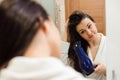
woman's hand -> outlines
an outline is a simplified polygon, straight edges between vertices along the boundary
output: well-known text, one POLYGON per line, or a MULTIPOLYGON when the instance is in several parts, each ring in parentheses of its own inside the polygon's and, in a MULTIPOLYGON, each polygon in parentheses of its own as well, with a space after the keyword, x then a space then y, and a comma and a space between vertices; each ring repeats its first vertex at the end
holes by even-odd
POLYGON ((100 63, 96 63, 94 64, 96 67, 94 70, 95 73, 100 74, 105 74, 106 76, 106 67, 102 64, 100 63))

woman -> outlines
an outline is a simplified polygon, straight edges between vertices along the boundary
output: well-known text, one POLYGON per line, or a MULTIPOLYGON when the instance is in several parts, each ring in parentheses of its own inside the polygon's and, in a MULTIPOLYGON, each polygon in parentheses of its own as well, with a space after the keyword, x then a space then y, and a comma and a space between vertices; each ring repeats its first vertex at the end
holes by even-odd
POLYGON ((83 77, 83 76, 76 72, 71 68, 64 65, 63 64, 60 60, 60 42, 61 42, 59 34, 57 29, 54 24, 48 16, 48 15, 44 9, 38 4, 32 0, 3 0, 3 1, 0 5, 0 80, 88 80, 83 77))
MULTIPOLYGON (((80 11, 76 11, 72 13, 69 18, 68 27, 68 34, 69 38, 68 39, 70 43, 69 51, 68 54, 68 58, 69 64, 73 67, 74 67, 75 71, 76 69, 77 71, 82 73, 81 67, 80 67, 78 59, 73 48, 74 45, 76 41, 81 41, 81 45, 83 49, 88 56, 91 60, 93 62, 94 66, 98 66, 94 69, 94 72, 88 76, 85 77, 89 77, 99 80, 106 80, 106 69, 105 54, 106 56, 105 47, 106 43, 105 41, 105 37, 102 33, 98 33, 97 30, 95 22, 93 18, 89 15, 80 11)), ((83 75, 85 75, 84 73, 83 75)))

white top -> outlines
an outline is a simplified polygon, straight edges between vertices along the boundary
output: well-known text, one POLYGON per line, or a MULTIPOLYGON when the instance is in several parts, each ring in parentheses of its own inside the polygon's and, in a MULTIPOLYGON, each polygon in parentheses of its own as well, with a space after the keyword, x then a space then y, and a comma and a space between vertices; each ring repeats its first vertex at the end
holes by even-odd
POLYGON ((91 79, 87 79, 83 77, 80 73, 78 73, 75 71, 70 67, 66 66, 58 59, 53 57, 40 58, 36 58, 20 57, 15 57, 17 58, 13 58, 10 62, 7 68, 1 70, 0 75, 0 80, 89 80, 91 79))
MULTIPOLYGON (((99 62, 103 64, 105 67, 106 65, 106 37, 102 34, 101 33, 102 37, 101 40, 98 51, 97 52, 95 59, 93 61, 92 54, 89 48, 88 49, 88 55, 92 62, 93 63, 99 62)), ((87 77, 93 78, 99 80, 106 80, 106 76, 104 74, 100 74, 93 73, 87 77)))

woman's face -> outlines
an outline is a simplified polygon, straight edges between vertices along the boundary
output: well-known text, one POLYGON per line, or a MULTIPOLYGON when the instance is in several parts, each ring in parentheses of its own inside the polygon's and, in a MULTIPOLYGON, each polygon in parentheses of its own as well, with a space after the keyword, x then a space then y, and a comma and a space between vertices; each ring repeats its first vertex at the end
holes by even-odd
POLYGON ((87 17, 83 19, 80 24, 77 25, 76 29, 78 33, 79 33, 81 37, 87 41, 89 41, 94 40, 97 34, 97 29, 95 23, 88 18, 87 17))

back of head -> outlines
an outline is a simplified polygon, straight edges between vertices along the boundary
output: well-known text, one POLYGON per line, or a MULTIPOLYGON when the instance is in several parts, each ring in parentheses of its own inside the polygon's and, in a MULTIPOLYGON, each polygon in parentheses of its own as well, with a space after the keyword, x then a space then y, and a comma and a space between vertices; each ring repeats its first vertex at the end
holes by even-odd
POLYGON ((0 69, 7 64, 9 60, 16 56, 22 56, 24 52, 24 51, 30 43, 31 42, 33 38, 36 33, 36 32, 40 27, 44 21, 48 19, 48 15, 45 10, 44 10, 42 6, 41 6, 35 2, 31 0, 4 0, 0 5, 0 69), (37 22, 39 17, 40 18, 39 23, 40 24, 36 24, 36 20, 37 22))

